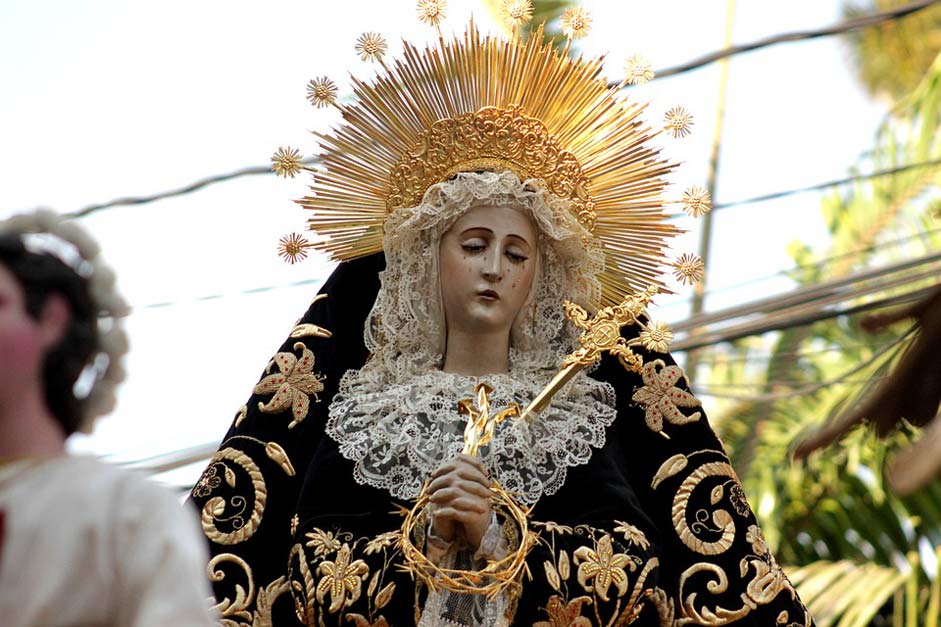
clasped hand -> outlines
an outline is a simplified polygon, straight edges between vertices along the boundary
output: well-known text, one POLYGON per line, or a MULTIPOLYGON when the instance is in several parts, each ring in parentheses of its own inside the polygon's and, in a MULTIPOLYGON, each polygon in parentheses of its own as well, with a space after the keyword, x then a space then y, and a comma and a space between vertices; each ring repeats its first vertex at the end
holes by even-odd
POLYGON ((486 470, 479 458, 463 454, 459 454, 439 467, 432 476, 428 489, 431 505, 432 532, 444 541, 451 542, 462 536, 474 549, 478 548, 492 518, 490 483, 486 470))

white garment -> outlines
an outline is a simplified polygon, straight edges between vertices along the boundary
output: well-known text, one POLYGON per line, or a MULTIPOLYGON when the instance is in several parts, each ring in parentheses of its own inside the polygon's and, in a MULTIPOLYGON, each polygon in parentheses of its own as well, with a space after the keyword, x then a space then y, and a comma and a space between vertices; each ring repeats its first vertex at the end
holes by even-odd
POLYGON ((188 515, 171 493, 139 474, 119 469, 88 457, 64 456, 23 461, 0 466, 0 515, 4 516, 0 544, 0 624, 4 627, 202 627, 214 624, 207 600, 211 593, 204 570, 208 554, 194 515, 188 515))

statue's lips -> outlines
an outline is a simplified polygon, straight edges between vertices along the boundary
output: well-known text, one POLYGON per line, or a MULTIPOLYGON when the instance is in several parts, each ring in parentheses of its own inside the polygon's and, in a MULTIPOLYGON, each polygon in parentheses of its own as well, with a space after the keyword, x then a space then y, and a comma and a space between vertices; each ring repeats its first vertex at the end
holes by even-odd
POLYGON ((477 297, 481 299, 490 302, 494 302, 500 299, 499 294, 493 290, 483 290, 477 292, 477 297))

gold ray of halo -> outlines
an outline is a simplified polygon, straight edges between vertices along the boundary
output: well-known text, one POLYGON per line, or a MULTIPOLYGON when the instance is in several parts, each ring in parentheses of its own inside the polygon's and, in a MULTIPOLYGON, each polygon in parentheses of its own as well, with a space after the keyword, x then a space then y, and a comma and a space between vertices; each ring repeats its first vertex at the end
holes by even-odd
POLYGON ((309 229, 325 236, 311 246, 343 261, 382 250, 382 227, 390 210, 404 210, 419 203, 425 189, 456 172, 485 167, 505 167, 528 177, 543 179, 552 192, 573 202, 573 212, 604 244, 607 265, 601 277, 604 305, 614 304, 652 284, 664 288, 660 277, 667 267, 667 241, 682 231, 666 221, 663 192, 674 165, 661 157, 651 141, 664 130, 653 129, 641 120, 646 105, 629 101, 610 89, 602 73, 602 59, 571 59, 544 42, 540 26, 525 43, 481 34, 472 22, 463 34, 422 48, 405 41, 403 57, 383 66, 385 71, 369 82, 353 79, 353 103, 342 106, 343 122, 330 133, 315 133, 321 144, 321 165, 310 188, 312 193, 297 202, 310 212, 309 229), (529 160, 509 150, 500 150, 496 135, 483 130, 481 142, 491 147, 460 154, 447 143, 466 136, 453 128, 472 123, 488 124, 505 122, 509 133, 537 134, 557 161, 529 160), (408 194, 401 194, 401 181, 409 179, 408 194))

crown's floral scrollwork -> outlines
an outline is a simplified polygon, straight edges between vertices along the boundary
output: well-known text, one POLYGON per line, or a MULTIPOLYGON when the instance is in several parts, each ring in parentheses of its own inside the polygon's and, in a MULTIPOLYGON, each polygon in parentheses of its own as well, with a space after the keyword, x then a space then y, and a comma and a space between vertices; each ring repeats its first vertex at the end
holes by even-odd
POLYGON ((590 182, 574 154, 563 149, 558 140, 553 138, 540 120, 527 116, 521 107, 514 106, 507 109, 489 107, 454 118, 439 120, 420 136, 420 148, 405 155, 393 169, 391 191, 387 205, 389 212, 418 205, 428 187, 459 172, 478 170, 512 170, 521 180, 542 179, 553 194, 571 200, 572 211, 590 232, 595 224, 594 204, 588 190, 590 182))

